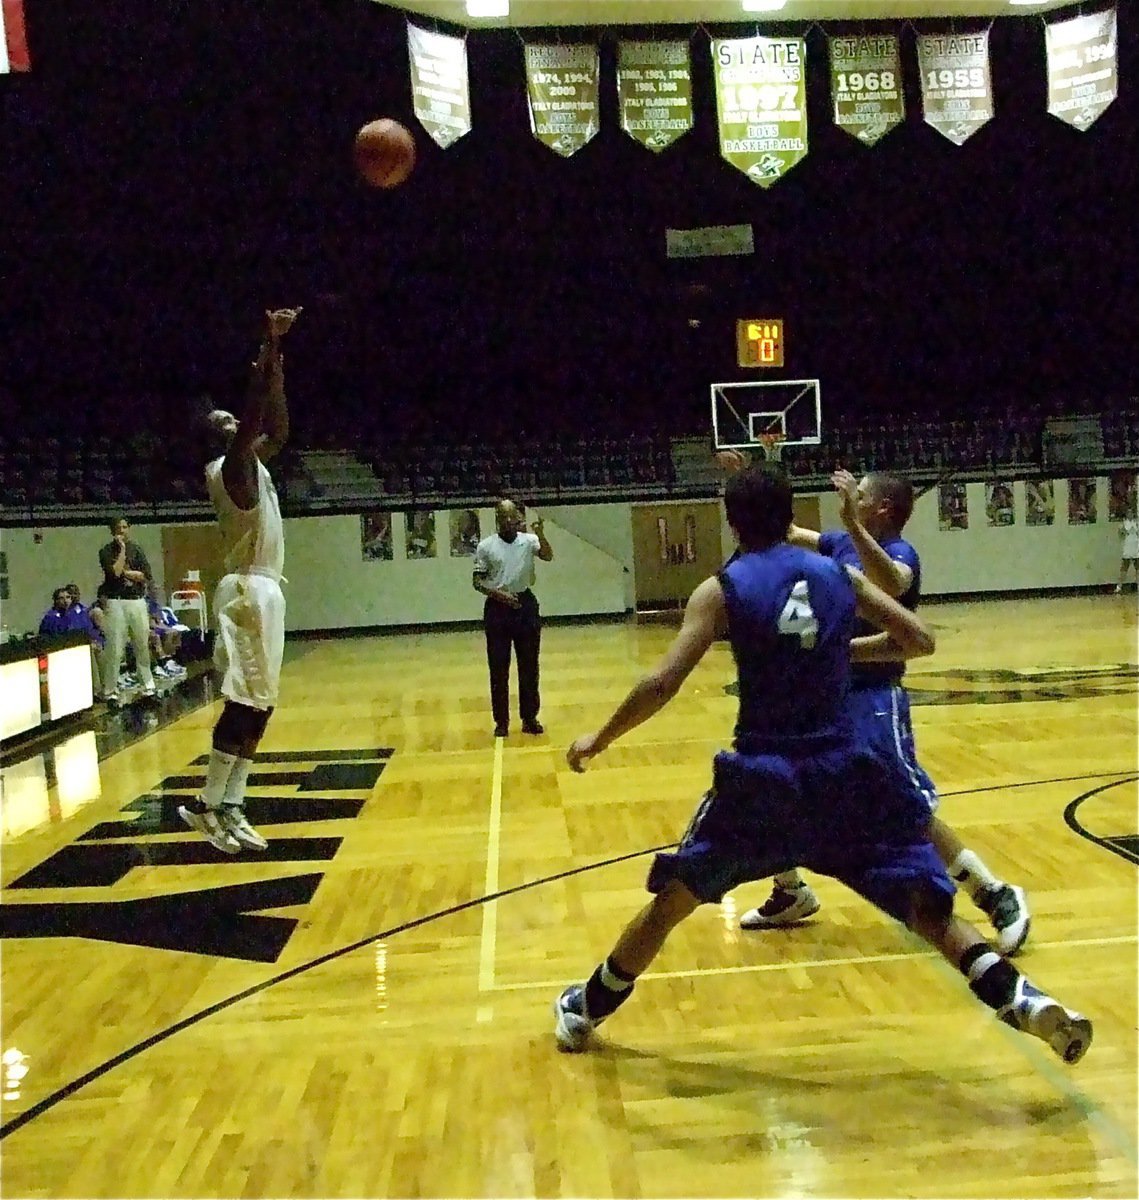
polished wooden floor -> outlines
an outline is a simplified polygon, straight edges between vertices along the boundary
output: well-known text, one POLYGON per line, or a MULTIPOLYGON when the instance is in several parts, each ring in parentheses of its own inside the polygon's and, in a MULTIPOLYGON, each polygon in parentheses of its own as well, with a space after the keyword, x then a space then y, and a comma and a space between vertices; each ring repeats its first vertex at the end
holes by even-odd
POLYGON ((735 916, 766 893, 755 886, 701 911, 679 932, 589 1054, 568 1057, 554 1048, 550 1005, 558 989, 588 972, 641 900, 650 851, 679 838, 733 718, 728 649, 718 644, 671 706, 578 777, 564 767, 564 747, 598 722, 665 645, 671 629, 644 623, 547 627, 542 648, 545 736, 492 741, 479 632, 310 641, 295 646, 251 790, 251 814, 273 842, 270 854, 227 860, 178 827, 172 808, 196 784, 216 707, 201 707, 96 763, 93 738, 4 772, 2 1194, 39 1197, 978 1196, 1136 1196, 1137 756, 1134 595, 930 605, 940 648, 911 673, 920 752, 943 792, 943 815, 1006 877, 1029 888, 1035 927, 1021 964, 1036 981, 1094 1019, 1097 1039, 1082 1064, 1065 1068, 1043 1046, 996 1023, 953 972, 870 907, 828 880, 817 881, 823 911, 793 932, 742 934, 735 916))

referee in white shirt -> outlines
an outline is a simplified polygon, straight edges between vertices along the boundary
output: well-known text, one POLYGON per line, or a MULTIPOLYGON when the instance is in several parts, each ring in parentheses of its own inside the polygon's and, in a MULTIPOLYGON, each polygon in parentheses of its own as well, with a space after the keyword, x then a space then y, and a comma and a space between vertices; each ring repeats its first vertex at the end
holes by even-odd
POLYGON ((542 520, 535 521, 526 533, 524 513, 512 500, 502 500, 495 507, 497 533, 480 541, 474 556, 473 587, 485 595, 484 622, 495 737, 506 737, 509 731, 509 677, 512 645, 517 658, 519 685, 519 709, 524 733, 543 734, 538 718, 540 704, 539 681, 540 616, 538 602, 531 589, 535 578, 534 557, 549 563, 554 553, 544 534, 542 520))

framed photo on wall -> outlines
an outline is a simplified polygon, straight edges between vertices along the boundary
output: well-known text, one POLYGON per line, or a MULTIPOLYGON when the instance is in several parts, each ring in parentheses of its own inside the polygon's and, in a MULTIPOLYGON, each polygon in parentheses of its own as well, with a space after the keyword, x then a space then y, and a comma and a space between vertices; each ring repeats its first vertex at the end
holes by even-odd
POLYGON ((434 511, 413 511, 406 514, 406 557, 410 560, 418 560, 436 557, 436 520, 434 511))
POLYGON ((942 531, 959 530, 967 530, 969 523, 966 484, 959 482, 941 483, 938 488, 939 526, 942 531))
POLYGON ((1055 517, 1054 480, 1030 480, 1025 483, 1026 503, 1026 526, 1053 525, 1055 517))
POLYGON ((1012 480, 994 480, 985 484, 986 507, 986 519, 989 527, 1007 527, 1015 524, 1014 489, 1012 480))
POLYGON ((1097 518, 1096 480, 1092 478, 1068 479, 1068 524, 1073 525, 1095 524, 1097 518))
POLYGON ((392 528, 391 514, 386 512, 361 514, 361 542, 362 560, 367 561, 391 561, 393 557, 392 528))
POLYGON ((1138 483, 1136 472, 1129 470, 1117 470, 1109 473, 1108 520, 1114 522, 1120 522, 1126 519, 1135 509, 1136 488, 1138 483))
POLYGON ((473 557, 481 537, 479 514, 477 510, 470 509, 450 510, 449 516, 450 552, 451 557, 473 557))

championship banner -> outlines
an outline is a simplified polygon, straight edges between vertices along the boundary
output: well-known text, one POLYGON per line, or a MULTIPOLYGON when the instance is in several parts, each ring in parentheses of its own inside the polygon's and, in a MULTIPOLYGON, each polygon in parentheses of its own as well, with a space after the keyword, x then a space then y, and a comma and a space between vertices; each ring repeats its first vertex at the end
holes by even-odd
POLYGON ((617 90, 622 130, 651 150, 659 152, 691 129, 693 124, 692 87, 689 46, 686 41, 658 42, 622 42, 618 45, 617 90))
POLYGON ((412 94, 415 114, 426 132, 444 150, 472 129, 466 48, 465 39, 419 28, 409 22, 407 28, 412 94))
POLYGON ((599 55, 595 44, 554 45, 528 44, 524 48, 530 121, 533 134, 541 142, 565 158, 573 155, 595 136, 599 128, 599 55))
POLYGON ((1082 16, 1046 26, 1049 101, 1048 112, 1083 132, 1116 100, 1118 87, 1117 15, 1114 9, 1082 16))
POLYGON ((770 187, 808 154, 806 95, 806 44, 804 39, 756 37, 745 39, 713 39, 711 43, 715 80, 721 156, 761 187, 770 187))
POLYGON ((916 37, 923 100, 924 120, 956 145, 961 145, 993 117, 994 109, 989 62, 988 30, 979 33, 923 35, 916 37))
POLYGON ((905 119, 905 109, 899 43, 895 35, 862 35, 858 36, 831 36, 829 42, 834 123, 867 145, 873 145, 905 119))
POLYGON ((26 72, 30 70, 30 62, 26 39, 23 0, 3 0, 0 4, 0 75, 12 72, 26 72))

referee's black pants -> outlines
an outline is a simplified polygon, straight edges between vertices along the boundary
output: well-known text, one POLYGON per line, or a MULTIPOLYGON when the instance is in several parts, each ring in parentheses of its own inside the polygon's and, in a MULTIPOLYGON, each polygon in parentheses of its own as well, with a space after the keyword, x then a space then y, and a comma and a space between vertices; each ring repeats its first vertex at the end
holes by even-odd
POLYGON ((540 617, 538 602, 532 591, 526 590, 518 595, 521 607, 515 608, 487 596, 484 606, 484 626, 493 718, 496 725, 509 725, 510 710, 509 679, 512 646, 516 655, 519 686, 519 712, 523 723, 537 720, 540 705, 539 684, 540 617))

